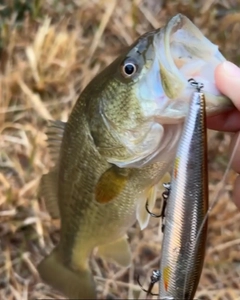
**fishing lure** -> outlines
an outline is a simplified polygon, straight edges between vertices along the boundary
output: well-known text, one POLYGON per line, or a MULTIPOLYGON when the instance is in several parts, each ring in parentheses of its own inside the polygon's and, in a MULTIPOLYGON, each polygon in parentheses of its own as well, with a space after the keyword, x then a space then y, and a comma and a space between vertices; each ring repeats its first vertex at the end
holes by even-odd
POLYGON ((207 220, 205 223, 205 219, 208 209, 208 181, 207 158, 207 144, 206 123, 205 100, 204 94, 201 91, 203 85, 190 78, 189 82, 197 90, 193 95, 174 163, 171 185, 171 191, 167 202, 166 211, 165 226, 159 275, 160 285, 159 299, 193 299, 198 285, 202 269, 204 258, 207 233, 207 220))

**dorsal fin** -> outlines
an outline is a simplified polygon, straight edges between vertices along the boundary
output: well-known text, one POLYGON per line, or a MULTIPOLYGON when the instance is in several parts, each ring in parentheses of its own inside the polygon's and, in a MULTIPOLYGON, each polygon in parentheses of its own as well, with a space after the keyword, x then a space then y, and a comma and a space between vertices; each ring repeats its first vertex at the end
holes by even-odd
POLYGON ((55 165, 53 169, 47 174, 44 174, 41 179, 39 189, 39 196, 43 197, 45 201, 46 207, 52 218, 59 218, 60 216, 58 202, 58 194, 57 196, 58 188, 58 165, 61 145, 65 127, 66 123, 58 120, 56 121, 49 121, 49 123, 46 131, 49 151, 52 160, 55 165))
POLYGON ((56 167, 55 169, 51 170, 48 174, 44 174, 41 179, 39 187, 38 196, 43 197, 45 202, 46 207, 49 213, 53 219, 61 218, 60 217, 60 215, 58 201, 58 197, 57 193, 58 189, 58 171, 56 167))
POLYGON ((47 135, 48 146, 50 155, 52 160, 55 164, 56 165, 57 164, 59 159, 60 149, 64 132, 66 123, 59 120, 55 120, 57 121, 49 121, 49 122, 46 133, 47 135))

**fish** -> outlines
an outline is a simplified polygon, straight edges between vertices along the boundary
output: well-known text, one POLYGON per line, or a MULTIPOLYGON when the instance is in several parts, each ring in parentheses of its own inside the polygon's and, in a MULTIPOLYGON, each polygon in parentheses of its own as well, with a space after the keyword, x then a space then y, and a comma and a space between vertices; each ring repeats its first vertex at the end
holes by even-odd
POLYGON ((164 232, 161 253, 160 270, 159 299, 180 299, 193 300, 197 288, 202 270, 205 253, 207 234, 207 226, 208 222, 206 217, 208 209, 208 175, 207 152, 207 139, 206 122, 205 99, 203 92, 194 92, 179 144, 176 155, 172 174, 171 189, 167 202, 164 232))
POLYGON ((54 166, 48 173, 43 175, 39 187, 39 195, 45 199, 46 207, 52 217, 61 219, 60 240, 57 246, 38 265, 39 274, 43 281, 70 298, 85 299, 97 299, 96 285, 88 263, 93 252, 100 256, 128 268, 131 264, 131 252, 127 236, 128 230, 137 220, 141 229, 145 229, 149 221, 149 216, 145 209, 146 198, 151 210, 155 203, 158 186, 161 179, 171 166, 189 106, 192 90, 187 80, 192 77, 204 83, 204 90, 208 115, 212 115, 231 109, 232 105, 231 101, 222 95, 216 87, 214 79, 214 71, 217 65, 225 60, 216 45, 212 44, 188 18, 180 14, 172 18, 164 27, 147 33, 141 36, 107 67, 94 78, 81 93, 71 112, 67 122, 55 121, 50 123, 47 134, 49 150, 54 166))

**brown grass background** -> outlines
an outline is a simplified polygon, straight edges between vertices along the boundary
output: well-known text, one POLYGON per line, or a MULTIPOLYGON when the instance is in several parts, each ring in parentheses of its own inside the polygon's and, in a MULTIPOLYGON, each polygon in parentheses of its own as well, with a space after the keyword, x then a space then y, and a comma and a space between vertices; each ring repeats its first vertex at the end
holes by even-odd
MULTIPOLYGON (((118 55, 123 47, 129 44, 141 34, 152 29, 164 25, 169 18, 179 12, 188 16, 212 42, 216 43, 228 60, 240 64, 240 2, 236 0, 164 1, 150 0, 72 0, 68 1, 52 0, 19 0, 11 1, 0 1, 0 168, 0 299, 18 300, 33 299, 61 299, 62 295, 51 289, 40 281, 35 267, 43 256, 52 249, 59 239, 59 222, 51 220, 42 201, 37 200, 37 188, 41 174, 48 171, 51 164, 47 150, 44 131, 48 119, 59 119, 66 121, 73 105, 84 86, 102 69, 118 55)), ((209 132, 209 184, 211 202, 218 196, 218 202, 210 214, 208 241, 205 263, 196 298, 203 299, 240 299, 240 215, 231 200, 233 183, 236 176, 231 170, 224 185, 219 184, 229 161, 228 152, 230 134, 209 132)), ((151 220, 147 229, 141 232, 137 224, 128 232, 134 259, 132 267, 126 270, 94 257, 91 264, 96 280, 100 297, 104 299, 131 299, 146 296, 135 281, 138 274, 146 287, 151 270, 158 268, 161 248, 158 220, 151 220)), ((155 212, 161 204, 159 200, 155 212)), ((159 288, 155 285, 154 292, 159 288)))

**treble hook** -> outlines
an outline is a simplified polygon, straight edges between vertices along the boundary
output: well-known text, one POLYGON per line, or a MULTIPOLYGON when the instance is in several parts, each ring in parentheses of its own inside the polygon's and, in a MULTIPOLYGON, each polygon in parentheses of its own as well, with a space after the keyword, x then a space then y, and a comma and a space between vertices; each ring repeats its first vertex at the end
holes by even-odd
POLYGON ((158 282, 159 281, 161 277, 160 270, 153 270, 152 274, 150 278, 150 282, 149 286, 147 290, 143 288, 142 284, 140 283, 139 276, 137 277, 137 281, 142 290, 147 293, 147 297, 148 295, 157 296, 159 295, 157 294, 152 293, 152 291, 154 284, 158 282))
POLYGON ((146 202, 145 207, 148 213, 153 217, 157 218, 161 217, 165 217, 165 213, 166 201, 167 200, 169 196, 169 192, 168 191, 164 191, 162 194, 163 202, 163 206, 160 214, 158 215, 155 214, 150 211, 148 207, 148 199, 146 202))
MULTIPOLYGON (((148 207, 148 200, 146 201, 145 208, 148 213, 153 217, 157 218, 162 217, 162 220, 165 216, 165 212, 167 203, 168 196, 169 198, 171 183, 170 185, 170 181, 169 183, 163 183, 163 187, 165 188, 165 191, 162 193, 163 203, 162 209, 160 214, 158 215, 155 214, 150 211, 148 207)), ((162 233, 164 230, 164 224, 162 227, 162 233)))

